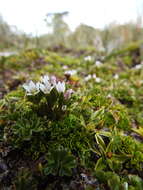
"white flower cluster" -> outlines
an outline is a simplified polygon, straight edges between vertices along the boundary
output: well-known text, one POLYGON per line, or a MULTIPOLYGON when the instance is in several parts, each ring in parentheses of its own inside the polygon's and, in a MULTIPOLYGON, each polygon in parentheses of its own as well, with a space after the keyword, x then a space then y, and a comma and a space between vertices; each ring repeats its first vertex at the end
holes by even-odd
POLYGON ((99 83, 101 82, 101 78, 97 77, 96 74, 90 75, 92 74, 90 74, 86 76, 84 80, 87 81, 92 80, 90 79, 95 79, 96 82, 99 83))
POLYGON ((54 88, 60 93, 64 93, 66 88, 65 86, 65 82, 62 82, 58 81, 58 83, 55 76, 53 76, 49 78, 50 77, 46 75, 42 77, 41 78, 40 82, 35 83, 32 81, 31 81, 28 83, 23 84, 23 87, 26 91, 28 96, 29 95, 35 95, 41 91, 45 94, 49 94, 52 89, 54 88))

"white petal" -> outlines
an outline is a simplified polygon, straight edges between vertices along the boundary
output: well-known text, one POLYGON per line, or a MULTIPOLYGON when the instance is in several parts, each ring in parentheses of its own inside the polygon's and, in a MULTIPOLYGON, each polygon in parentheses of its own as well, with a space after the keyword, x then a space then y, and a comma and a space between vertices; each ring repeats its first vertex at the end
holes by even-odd
POLYGON ((58 82, 58 84, 56 84, 56 88, 58 92, 64 92, 65 90, 65 83, 64 82, 60 83, 62 82, 58 82))
POLYGON ((25 83, 24 85, 23 83, 23 88, 27 91, 29 91, 30 90, 28 85, 25 83))
POLYGON ((30 91, 36 90, 36 84, 32 81, 30 81, 29 84, 30 91))
POLYGON ((96 78, 96 74, 93 74, 92 76, 95 80, 96 78))
POLYGON ((46 94, 50 93, 51 89, 52 89, 51 85, 49 86, 47 86, 41 83, 39 87, 42 92, 46 94))
POLYGON ((45 76, 41 77, 41 82, 45 83, 45 85, 48 81, 49 83, 49 76, 47 75, 43 75, 45 76))
POLYGON ((95 79, 97 83, 100 83, 101 81, 101 79, 97 77, 95 78, 97 79, 95 79))
POLYGON ((68 70, 70 71, 65 71, 65 75, 74 75, 78 72, 75 70, 68 70))

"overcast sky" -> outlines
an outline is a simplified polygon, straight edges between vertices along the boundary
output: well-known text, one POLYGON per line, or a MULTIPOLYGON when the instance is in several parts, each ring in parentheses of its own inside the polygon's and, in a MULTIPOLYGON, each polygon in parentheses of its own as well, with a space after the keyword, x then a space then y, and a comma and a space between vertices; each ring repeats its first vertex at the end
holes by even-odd
POLYGON ((69 25, 72 30, 78 25, 82 23, 93 26, 99 28, 103 27, 111 22, 116 21, 119 23, 127 22, 131 20, 135 20, 139 15, 143 14, 143 0, 0 0, 0 13, 8 24, 12 25, 16 25, 19 29, 27 33, 38 34, 42 34, 47 32, 48 30, 44 21, 45 16, 47 13, 56 12, 69 11, 69 16, 65 19, 69 25))

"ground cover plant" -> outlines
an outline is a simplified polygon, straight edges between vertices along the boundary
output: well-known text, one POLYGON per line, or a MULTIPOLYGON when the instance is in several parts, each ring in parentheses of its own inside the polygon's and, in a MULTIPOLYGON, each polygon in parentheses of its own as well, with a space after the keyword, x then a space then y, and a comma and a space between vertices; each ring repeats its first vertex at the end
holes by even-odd
POLYGON ((130 52, 130 46, 119 53, 108 55, 102 61, 96 58, 96 53, 88 54, 85 52, 79 55, 62 52, 55 53, 54 51, 37 49, 27 50, 18 54, 0 58, 0 154, 0 189, 5 190, 9 189, 20 190, 32 189, 37 190, 107 190, 143 190, 143 79, 143 65, 142 60, 137 57, 139 63, 132 59, 134 52, 134 47, 130 52))

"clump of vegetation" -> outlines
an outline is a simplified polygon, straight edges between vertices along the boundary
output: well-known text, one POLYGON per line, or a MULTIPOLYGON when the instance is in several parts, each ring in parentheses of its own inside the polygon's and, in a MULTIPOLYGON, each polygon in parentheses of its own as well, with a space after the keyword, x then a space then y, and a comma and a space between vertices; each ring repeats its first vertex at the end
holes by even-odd
POLYGON ((13 189, 24 190, 28 188, 35 190, 58 189, 85 189, 99 189, 103 190, 107 189, 128 190, 133 189, 141 190, 143 187, 143 146, 142 142, 143 136, 143 122, 142 118, 143 114, 142 94, 143 86, 143 79, 142 64, 138 67, 134 65, 130 66, 130 55, 125 53, 121 57, 125 62, 118 62, 116 56, 102 61, 97 59, 95 54, 90 55, 86 52, 78 56, 65 55, 63 51, 59 53, 41 49, 33 49, 24 51, 19 54, 1 58, 0 63, 0 68, 2 84, 0 96, 0 147, 1 151, 0 158, 0 186, 3 190, 8 188, 13 189))

